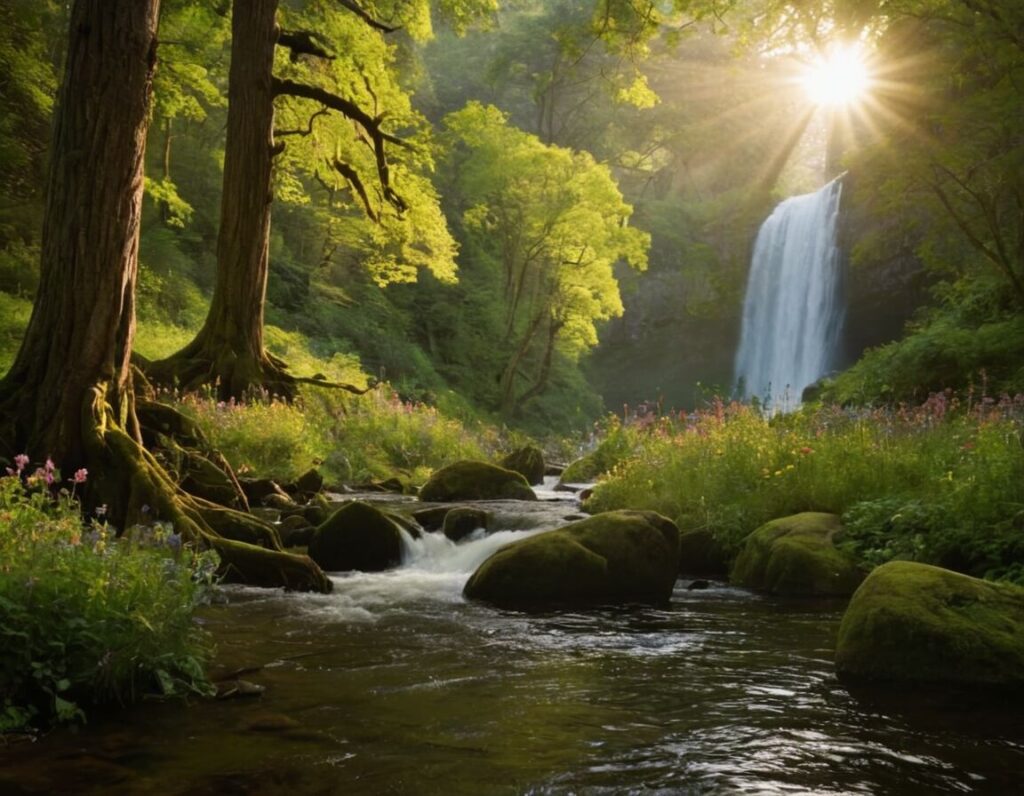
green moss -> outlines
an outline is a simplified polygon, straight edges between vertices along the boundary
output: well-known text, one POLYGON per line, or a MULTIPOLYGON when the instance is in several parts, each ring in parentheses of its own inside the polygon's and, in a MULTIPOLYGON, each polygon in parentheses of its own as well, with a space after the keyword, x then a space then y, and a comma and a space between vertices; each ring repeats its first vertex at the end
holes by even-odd
POLYGON ((345 571, 356 570, 369 572, 380 571, 395 566, 400 562, 402 546, 399 526, 395 521, 370 504, 354 501, 344 505, 324 521, 315 532, 309 546, 309 556, 325 571, 345 571))
POLYGON ((420 490, 420 500, 427 501, 447 502, 463 500, 512 499, 527 500, 536 500, 536 496, 521 474, 484 462, 463 460, 438 470, 420 490))
POLYGON ((836 654, 837 672, 842 678, 860 680, 1024 687, 1024 589, 1007 584, 988 582, 940 568, 913 562, 899 561, 886 564, 874 570, 855 593, 841 623, 836 654))
POLYGON ((766 523, 746 537, 730 576, 733 583, 752 589, 778 594, 801 595, 850 595, 863 580, 863 574, 852 559, 835 548, 832 537, 842 528, 838 516, 824 513, 806 512, 766 523))
POLYGON ((546 467, 543 452, 535 446, 526 446, 509 454, 500 461, 501 466, 509 470, 520 473, 532 485, 543 483, 546 467))
POLYGON ((467 597, 509 607, 545 607, 630 602, 664 603, 669 599, 676 579, 678 555, 678 531, 671 521, 652 512, 617 511, 601 514, 556 530, 540 534, 502 549, 485 561, 467 582, 464 592, 467 597))

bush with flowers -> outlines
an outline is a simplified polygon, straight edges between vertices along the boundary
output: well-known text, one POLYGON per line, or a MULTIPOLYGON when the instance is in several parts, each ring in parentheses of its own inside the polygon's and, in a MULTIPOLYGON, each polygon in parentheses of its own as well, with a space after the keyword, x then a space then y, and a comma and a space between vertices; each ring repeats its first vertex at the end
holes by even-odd
POLYGON ((135 528, 116 539, 100 514, 85 524, 75 494, 89 479, 84 468, 65 481, 51 461, 38 468, 29 467, 28 456, 18 456, 0 479, 0 727, 0 732, 84 720, 86 711, 102 704, 130 702, 149 694, 168 695, 207 694, 211 688, 203 670, 212 650, 207 636, 193 616, 211 581, 216 560, 182 545, 180 537, 161 524, 135 528))
POLYGON ((811 408, 789 415, 769 417, 749 406, 716 402, 703 411, 645 419, 615 433, 631 442, 631 449, 596 488, 587 506, 591 511, 624 508, 653 509, 676 519, 681 529, 708 528, 727 550, 735 551, 743 537, 766 521, 802 511, 825 511, 843 515, 845 530, 841 542, 869 566, 899 557, 933 563, 973 574, 1024 582, 1024 396, 974 399, 940 392, 918 407, 848 409, 836 406, 811 408))

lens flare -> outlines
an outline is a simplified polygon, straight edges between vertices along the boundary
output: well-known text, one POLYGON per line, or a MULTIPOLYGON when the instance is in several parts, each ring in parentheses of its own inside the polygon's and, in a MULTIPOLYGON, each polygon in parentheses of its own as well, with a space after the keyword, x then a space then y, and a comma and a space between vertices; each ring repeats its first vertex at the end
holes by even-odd
POLYGON ((807 66, 800 79, 801 83, 810 99, 817 105, 843 106, 861 100, 871 86, 871 76, 861 48, 855 45, 847 45, 834 47, 827 56, 817 59, 807 66))

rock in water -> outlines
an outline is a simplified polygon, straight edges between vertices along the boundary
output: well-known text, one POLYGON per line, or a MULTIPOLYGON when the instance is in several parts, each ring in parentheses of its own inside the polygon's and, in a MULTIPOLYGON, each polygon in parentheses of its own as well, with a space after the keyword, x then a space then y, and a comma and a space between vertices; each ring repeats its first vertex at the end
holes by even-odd
POLYGON ((522 474, 530 485, 542 484, 546 471, 546 466, 542 450, 534 446, 526 446, 511 453, 502 459, 500 463, 503 468, 522 474))
POLYGON ((381 571, 395 566, 401 562, 402 545, 399 525, 371 504, 355 501, 345 505, 334 513, 317 528, 309 545, 308 554, 324 571, 342 571, 357 570, 367 572, 381 571))
POLYGON ((822 596, 844 596, 852 594, 864 578, 864 574, 853 559, 836 549, 832 539, 842 528, 839 517, 830 513, 806 512, 768 522, 747 536, 732 569, 731 580, 734 584, 760 591, 783 595, 822 596))
POLYGON ((854 594, 840 625, 836 654, 836 673, 844 680, 999 687, 1024 690, 1024 589, 1007 584, 984 581, 930 565, 896 560, 876 568, 854 594))
POLYGON ((465 596, 504 607, 541 609, 555 607, 638 602, 660 604, 669 601, 678 571, 678 529, 670 520, 653 512, 624 510, 603 513, 559 529, 539 534, 501 549, 485 561, 470 578, 464 589, 465 596))
POLYGON ((511 499, 536 500, 536 496, 521 474, 483 462, 463 460, 438 470, 420 490, 419 497, 421 501, 449 502, 464 500, 511 499))
POLYGON ((315 495, 320 492, 323 486, 323 477, 315 468, 307 471, 298 478, 295 483, 295 491, 299 494, 309 496, 315 495))
POLYGON ((443 534, 451 540, 457 542, 469 535, 479 528, 487 528, 489 517, 487 512, 477 508, 469 507, 453 507, 445 516, 443 526, 443 534))

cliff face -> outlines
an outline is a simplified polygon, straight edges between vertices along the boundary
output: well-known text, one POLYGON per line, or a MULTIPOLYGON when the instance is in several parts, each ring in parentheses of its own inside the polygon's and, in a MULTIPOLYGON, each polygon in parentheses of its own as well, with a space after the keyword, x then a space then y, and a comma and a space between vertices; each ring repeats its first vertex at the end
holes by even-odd
POLYGON ((919 241, 911 234, 899 231, 900 218, 888 218, 881 222, 872 212, 867 199, 858 194, 856 173, 849 173, 844 177, 843 194, 838 234, 843 260, 847 308, 841 353, 840 370, 855 362, 865 350, 902 337, 904 327, 918 308, 928 303, 929 278, 920 259, 913 253, 919 241), (869 237, 887 241, 887 245, 860 246, 869 237))

